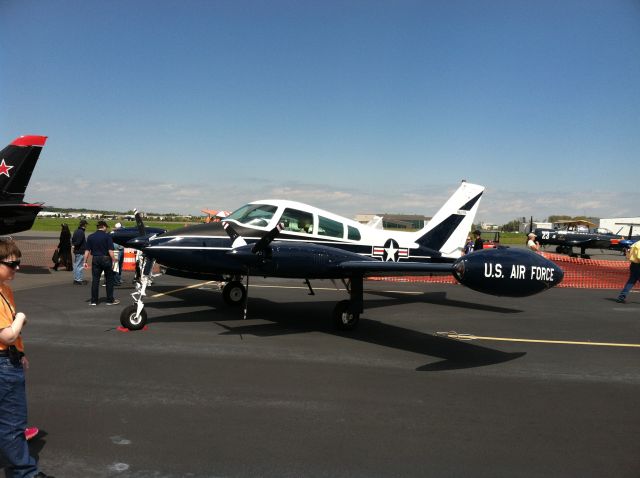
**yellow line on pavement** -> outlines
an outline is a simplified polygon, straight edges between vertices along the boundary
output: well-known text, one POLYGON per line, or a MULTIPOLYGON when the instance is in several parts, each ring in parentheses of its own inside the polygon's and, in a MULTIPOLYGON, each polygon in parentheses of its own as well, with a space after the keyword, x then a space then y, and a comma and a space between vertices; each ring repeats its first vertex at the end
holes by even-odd
POLYGON ((451 338, 466 340, 476 340, 499 341, 514 342, 537 343, 568 345, 581 345, 594 346, 617 347, 640 348, 640 344, 624 343, 595 342, 583 341, 570 341, 554 340, 534 339, 512 338, 497 337, 477 336, 470 334, 447 333, 443 334, 439 334, 451 338))

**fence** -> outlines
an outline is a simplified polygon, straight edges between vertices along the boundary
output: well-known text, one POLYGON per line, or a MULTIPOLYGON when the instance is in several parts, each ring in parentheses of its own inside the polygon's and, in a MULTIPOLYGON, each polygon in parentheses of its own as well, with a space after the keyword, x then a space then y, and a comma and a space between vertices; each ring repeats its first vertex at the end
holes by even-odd
MULTIPOLYGON (((561 267, 564 273, 564 279, 557 287, 569 288, 612 289, 621 289, 628 279, 629 271, 629 265, 628 261, 604 260, 596 260, 571 257, 565 255, 542 252, 541 254, 561 267)), ((456 280, 451 275, 435 275, 431 276, 410 276, 388 277, 376 277, 370 279, 398 282, 422 282, 456 284, 456 280)), ((640 283, 635 283, 634 290, 640 290, 640 283)))

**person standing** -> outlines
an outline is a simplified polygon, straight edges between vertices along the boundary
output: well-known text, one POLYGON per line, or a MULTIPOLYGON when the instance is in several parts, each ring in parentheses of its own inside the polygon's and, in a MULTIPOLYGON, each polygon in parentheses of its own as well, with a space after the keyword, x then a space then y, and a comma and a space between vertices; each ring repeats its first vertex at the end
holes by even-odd
POLYGON ((71 245, 71 234, 68 225, 63 223, 61 226, 61 230, 59 238, 59 243, 57 248, 58 254, 58 262, 54 265, 53 269, 57 271, 59 266, 64 266, 67 271, 72 270, 71 245))
POLYGON ((625 252, 630 264, 629 269, 629 277, 624 287, 619 294, 616 300, 619 303, 626 303, 627 296, 637 281, 640 281, 640 241, 637 241, 625 252))
POLYGON ((7 464, 7 476, 26 478, 54 478, 39 471, 36 460, 30 456, 25 430, 27 426, 27 406, 24 370, 30 366, 24 352, 24 344, 20 334, 27 321, 26 314, 17 311, 12 290, 6 282, 13 280, 20 264, 21 252, 13 240, 0 241, 0 410, 0 454, 7 464))
POLYGON ((537 237, 535 233, 532 232, 528 234, 528 236, 527 247, 531 250, 537 252, 540 250, 540 246, 538 242, 536 241, 536 237, 537 237))
POLYGON ((87 248, 84 254, 84 267, 88 269, 88 259, 90 254, 92 257, 92 277, 90 305, 95 307, 98 303, 98 299, 101 273, 104 273, 106 282, 107 305, 115 305, 121 302, 113 297, 114 281, 114 273, 113 269, 114 255, 114 244, 111 236, 105 230, 109 227, 105 221, 101 220, 97 222, 97 231, 91 234, 87 239, 87 248))
POLYGON ((482 241, 481 235, 481 231, 479 230, 475 230, 473 234, 475 238, 474 242, 473 251, 479 251, 483 250, 484 246, 483 239, 482 241))
POLYGON ((84 280, 84 267, 83 265, 86 248, 86 242, 85 229, 87 225, 87 221, 83 219, 79 222, 79 226, 74 233, 71 241, 73 246, 74 260, 73 270, 74 272, 74 284, 78 285, 82 285, 86 283, 84 280))
POLYGON ((471 235, 468 235, 465 244, 463 248, 462 254, 465 255, 469 254, 469 253, 473 252, 474 247, 474 243, 471 237, 471 235))

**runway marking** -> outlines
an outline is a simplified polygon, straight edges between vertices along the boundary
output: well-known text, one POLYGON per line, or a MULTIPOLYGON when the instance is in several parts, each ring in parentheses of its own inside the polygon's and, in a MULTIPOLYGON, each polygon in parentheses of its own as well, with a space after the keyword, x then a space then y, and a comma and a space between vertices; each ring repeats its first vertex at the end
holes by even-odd
POLYGON ((470 334, 464 334, 453 332, 437 332, 436 335, 438 335, 461 340, 478 340, 497 341, 514 342, 537 343, 555 344, 564 345, 582 345, 593 346, 616 347, 640 348, 640 344, 624 343, 595 342, 581 341, 569 341, 557 340, 535 339, 511 338, 482 336, 477 336, 470 334))
POLYGON ((184 287, 165 292, 152 295, 150 298, 156 298, 160 297, 185 290, 201 287, 205 285, 206 285, 217 282, 218 281, 206 281, 208 282, 199 283, 184 287))

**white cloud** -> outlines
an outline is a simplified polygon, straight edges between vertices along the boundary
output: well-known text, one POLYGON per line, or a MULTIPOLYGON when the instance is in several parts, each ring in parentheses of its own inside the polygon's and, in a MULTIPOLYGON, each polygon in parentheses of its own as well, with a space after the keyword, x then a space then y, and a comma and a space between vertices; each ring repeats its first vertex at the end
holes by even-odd
MULTIPOLYGON (((212 177, 211 181, 196 184, 154 183, 131 180, 95 182, 83 179, 37 181, 30 185, 27 191, 28 200, 42 201, 51 206, 125 211, 135 208, 146 211, 199 214, 202 208, 234 209, 249 201, 271 198, 281 198, 299 201, 350 217, 360 213, 400 213, 433 215, 458 185, 426 185, 420 189, 402 190, 402 185, 390 184, 386 188, 365 190, 363 186, 348 189, 337 189, 329 184, 300 183, 295 185, 284 185, 254 177, 243 178, 243 183, 230 182, 223 177, 212 177)), ((512 191, 489 187, 483 196, 477 219, 502 224, 517 218, 533 216, 537 219, 544 219, 552 214, 581 215, 600 217, 631 217, 639 215, 640 193, 589 190, 579 191, 512 191)))

